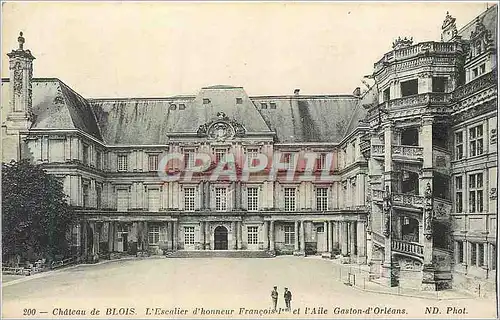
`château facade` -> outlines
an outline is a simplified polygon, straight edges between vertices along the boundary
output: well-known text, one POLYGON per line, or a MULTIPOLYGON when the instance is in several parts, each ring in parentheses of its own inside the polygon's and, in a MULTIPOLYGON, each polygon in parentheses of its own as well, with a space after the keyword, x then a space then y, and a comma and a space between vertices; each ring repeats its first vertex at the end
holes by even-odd
POLYGON ((298 89, 290 96, 248 96, 243 88, 219 85, 202 88, 196 95, 161 98, 84 98, 60 80, 33 77, 33 54, 24 48, 25 40, 21 32, 18 48, 9 53, 11 77, 2 80, 2 161, 27 158, 61 180, 70 203, 79 215, 70 236, 74 252, 93 260, 116 254, 174 254, 180 252, 234 250, 264 256, 278 254, 341 256, 350 263, 369 264, 374 278, 388 285, 399 284, 429 290, 467 286, 478 281, 494 288, 497 248, 497 68, 496 63, 497 9, 495 5, 458 31, 454 18, 447 13, 440 40, 413 44, 413 39, 399 38, 375 65, 369 77, 376 83, 362 91, 358 87, 349 95, 302 95, 298 89), (221 177, 220 164, 227 163, 237 174, 236 178, 221 177), (259 157, 273 165, 245 174, 259 157), (208 155, 209 163, 200 173, 196 156, 208 155), (167 161, 172 154, 182 155, 167 161))

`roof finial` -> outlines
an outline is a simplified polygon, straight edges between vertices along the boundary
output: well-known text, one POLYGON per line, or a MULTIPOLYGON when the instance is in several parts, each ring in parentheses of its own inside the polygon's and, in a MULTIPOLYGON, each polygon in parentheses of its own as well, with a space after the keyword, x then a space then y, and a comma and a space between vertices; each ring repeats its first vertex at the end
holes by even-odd
POLYGON ((23 32, 21 31, 18 38, 19 48, 19 50, 23 50, 23 46, 25 42, 25 38, 23 36, 23 32))

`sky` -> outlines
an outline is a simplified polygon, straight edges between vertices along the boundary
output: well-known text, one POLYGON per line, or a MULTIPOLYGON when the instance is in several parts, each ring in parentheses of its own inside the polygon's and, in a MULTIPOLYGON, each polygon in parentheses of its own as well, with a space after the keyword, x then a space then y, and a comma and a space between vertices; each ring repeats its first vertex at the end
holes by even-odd
POLYGON ((441 27, 447 11, 456 18, 459 29, 487 8, 485 2, 395 3, 274 2, 222 2, 202 3, 166 2, 2 2, 2 77, 8 77, 8 60, 6 53, 16 48, 19 31, 23 31, 26 40, 25 49, 30 49, 34 57, 34 77, 57 77, 86 98, 109 97, 162 97, 176 95, 195 95, 201 87, 218 84, 242 86, 250 96, 290 94, 298 87, 302 94, 351 94, 356 87, 363 86, 361 79, 372 72, 374 63, 392 48, 392 42, 399 36, 413 37, 414 43, 440 39, 441 27))

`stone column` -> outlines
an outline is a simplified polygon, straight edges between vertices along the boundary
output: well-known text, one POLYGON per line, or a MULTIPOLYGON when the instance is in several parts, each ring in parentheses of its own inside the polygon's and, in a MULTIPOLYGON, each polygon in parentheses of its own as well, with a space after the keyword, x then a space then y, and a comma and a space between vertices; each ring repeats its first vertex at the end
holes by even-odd
POLYGON ((300 253, 305 255, 305 227, 304 225, 305 221, 301 221, 300 224, 300 253))
POLYGON ((270 251, 274 251, 275 249, 275 232, 274 227, 275 221, 270 220, 272 221, 270 221, 269 240, 269 249, 270 251))
POLYGON ((115 222, 108 222, 108 248, 109 252, 113 252, 114 251, 115 233, 115 222))
POLYGON ((299 221, 295 221, 294 224, 294 236, 295 234, 294 249, 295 251, 299 251, 300 250, 299 245, 299 221))
POLYGON ((209 250, 211 249, 210 242, 211 235, 210 232, 210 224, 207 220, 207 222, 205 222, 205 250, 209 250))
POLYGON ((349 250, 350 256, 353 257, 356 253, 356 222, 352 221, 350 222, 349 223, 349 243, 350 247, 349 250))
POLYGON ((201 250, 205 250, 205 242, 206 244, 205 237, 205 223, 204 221, 200 221, 200 248, 201 250))
POLYGON ((173 221, 172 226, 173 224, 173 230, 172 235, 173 233, 173 248, 172 246, 173 251, 177 251, 178 249, 178 221, 173 221))
POLYGON ((340 222, 336 221, 333 221, 332 224, 332 250, 335 249, 339 249, 339 228, 340 222))
POLYGON ((242 222, 240 221, 238 221, 237 224, 238 225, 237 230, 237 249, 240 250, 242 249, 242 222))
POLYGON ((268 221, 264 221, 263 226, 263 249, 267 251, 269 248, 269 242, 268 225, 268 221))
POLYGON ((367 241, 366 236, 366 222, 364 221, 358 221, 357 224, 357 251, 358 263, 361 264, 365 264, 366 262, 366 245, 367 241))
POLYGON ((330 221, 325 221, 324 224, 324 232, 325 250, 326 252, 330 252, 330 221))
POLYGON ((232 235, 232 242, 231 249, 235 250, 238 248, 238 244, 236 243, 239 243, 239 235, 237 238, 237 234, 239 234, 239 230, 237 230, 237 225, 236 221, 232 221, 231 223, 232 235))
POLYGON ((340 238, 339 240, 341 248, 341 254, 343 255, 347 255, 348 253, 348 240, 347 236, 348 236, 347 222, 345 221, 341 221, 340 224, 340 238))

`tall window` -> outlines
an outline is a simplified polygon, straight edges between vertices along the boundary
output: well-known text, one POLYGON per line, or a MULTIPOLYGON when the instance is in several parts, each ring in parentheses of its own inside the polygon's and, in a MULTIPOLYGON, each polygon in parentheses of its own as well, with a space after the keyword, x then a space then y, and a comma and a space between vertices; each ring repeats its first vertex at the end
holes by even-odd
POLYGON ((128 167, 128 156, 126 155, 118 155, 117 158, 117 163, 118 171, 127 171, 128 167))
POLYGON ((418 80, 416 79, 412 79, 414 80, 410 80, 403 82, 401 82, 401 96, 404 97, 418 94, 418 80))
POLYGON ((85 144, 83 144, 83 160, 84 164, 89 165, 90 161, 89 154, 89 146, 85 144))
POLYGON ((194 245, 195 243, 195 227, 193 226, 185 226, 184 229, 184 244, 187 245, 194 245))
POLYGON ((258 227, 256 226, 249 226, 247 227, 248 239, 248 244, 254 245, 258 244, 258 227))
POLYGON ((102 167, 102 152, 98 150, 97 152, 96 150, 96 167, 97 169, 101 169, 102 167))
POLYGON ((148 233, 148 238, 149 244, 153 244, 154 245, 159 243, 160 233, 160 229, 158 224, 152 224, 148 225, 149 232, 148 233))
POLYGON ((215 149, 215 159, 216 163, 219 163, 226 155, 228 151, 229 150, 225 149, 217 148, 219 149, 215 149))
POLYGON ((455 177, 455 194, 456 192, 455 199, 455 203, 456 209, 455 207, 456 212, 463 212, 463 185, 462 176, 459 176, 455 177))
POLYGON ((474 267, 477 263, 476 258, 477 260, 477 248, 476 243, 471 243, 470 248, 471 248, 470 257, 470 265, 474 265, 474 267))
POLYGON ((75 225, 72 227, 71 240, 71 245, 74 246, 80 246, 81 244, 80 239, 81 229, 80 225, 75 225))
POLYGON ((388 88, 383 91, 383 101, 386 102, 384 101, 389 101, 390 99, 390 87, 388 88))
POLYGON ((296 189, 294 188, 285 188, 284 190, 285 194, 284 196, 285 206, 285 210, 288 211, 295 211, 296 209, 296 189))
POLYGON ((317 170, 321 170, 325 168, 326 166, 326 154, 324 153, 319 153, 317 158, 316 161, 316 168, 317 170))
POLYGON ((478 261, 478 266, 483 266, 485 265, 484 256, 484 244, 482 243, 478 243, 477 245, 478 251, 477 249, 478 261))
POLYGON ((445 92, 446 90, 447 78, 445 77, 433 77, 432 80, 432 92, 445 92))
POLYGON ((287 170, 293 170, 294 168, 294 160, 295 154, 293 153, 288 152, 283 154, 283 161, 285 164, 287 170))
POLYGON ((457 241, 457 245, 458 249, 457 256, 458 260, 456 261, 459 263, 463 263, 464 246, 464 242, 462 241, 457 241))
POLYGON ((289 226, 284 226, 284 230, 285 242, 286 245, 290 245, 294 244, 295 240, 295 233, 294 226, 288 225, 289 226))
POLYGON ((477 174, 473 174, 469 175, 469 198, 470 212, 483 212, 483 176, 482 172, 477 174))
POLYGON ((470 156, 482 155, 483 151, 483 127, 484 126, 480 125, 469 129, 469 136, 470 152, 470 156))
POLYGON ((226 188, 215 188, 215 202, 216 210, 219 211, 226 211, 227 209, 227 192, 226 188))
POLYGON ((328 188, 322 187, 320 188, 316 188, 316 209, 320 211, 324 211, 328 210, 328 188))
POLYGON ((99 210, 101 208, 102 198, 102 184, 98 183, 96 183, 96 206, 99 210))
POLYGON ((258 188, 256 187, 250 187, 248 188, 247 189, 247 205, 248 211, 258 211, 258 188))
POLYGON ((193 187, 185 187, 184 190, 184 210, 187 211, 194 211, 195 209, 195 188, 193 187))
POLYGON ((128 233, 128 226, 125 224, 118 224, 117 227, 117 232, 116 230, 117 236, 117 241, 122 241, 125 235, 126 237, 128 233))
POLYGON ((149 211, 156 212, 158 212, 160 207, 160 194, 159 189, 149 189, 148 192, 148 207, 149 211))
POLYGON ((129 202, 128 200, 129 196, 129 193, 127 189, 118 189, 117 192, 117 211, 127 211, 129 202))
POLYGON ((490 260, 491 262, 491 270, 496 270, 497 264, 496 256, 497 258, 497 252, 496 245, 491 245, 491 255, 492 259, 490 260))
POLYGON ((246 151, 246 156, 247 162, 249 167, 257 165, 257 163, 255 163, 254 159, 257 159, 259 150, 255 148, 248 148, 246 151))
POLYGON ((89 199, 89 184, 85 183, 84 185, 83 183, 83 207, 87 208, 88 207, 90 206, 89 199))
POLYGON ((156 154, 150 154, 148 157, 148 167, 149 171, 157 171, 158 169, 158 155, 156 154))
POLYGON ((458 160, 462 159, 464 155, 463 136, 463 132, 461 131, 455 133, 455 159, 458 160))
POLYGON ((194 158, 195 150, 193 149, 184 149, 184 164, 186 169, 190 169, 194 167, 195 167, 195 163, 194 158))

